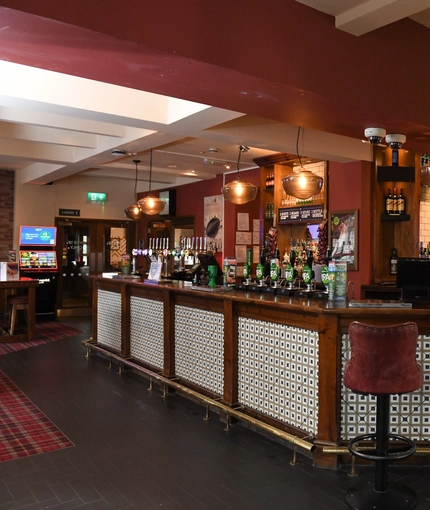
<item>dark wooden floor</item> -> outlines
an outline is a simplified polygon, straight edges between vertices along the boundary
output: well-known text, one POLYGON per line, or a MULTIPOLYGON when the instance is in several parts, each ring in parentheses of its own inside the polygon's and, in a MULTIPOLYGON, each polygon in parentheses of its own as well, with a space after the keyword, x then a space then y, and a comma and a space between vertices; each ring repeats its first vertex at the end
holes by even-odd
MULTIPOLYGON (((290 449, 237 424, 228 433, 216 415, 209 421, 203 421, 204 410, 176 394, 163 400, 157 385, 151 393, 146 380, 134 374, 119 375, 116 370, 109 370, 106 360, 96 356, 87 362, 81 340, 89 337, 90 324, 83 318, 64 320, 88 332, 82 335, 0 357, 0 368, 75 444, 73 448, 0 463, 0 509, 40 509, 44 508, 117 509, 211 510, 244 509, 338 510, 347 508, 344 502, 344 491, 353 483, 374 478, 371 468, 359 468, 360 477, 352 479, 348 476, 349 468, 333 471, 313 467, 307 458, 299 455, 300 464, 291 467, 292 453, 290 449)), ((391 466, 390 479, 403 482, 419 493, 418 510, 430 510, 430 468, 391 466)))

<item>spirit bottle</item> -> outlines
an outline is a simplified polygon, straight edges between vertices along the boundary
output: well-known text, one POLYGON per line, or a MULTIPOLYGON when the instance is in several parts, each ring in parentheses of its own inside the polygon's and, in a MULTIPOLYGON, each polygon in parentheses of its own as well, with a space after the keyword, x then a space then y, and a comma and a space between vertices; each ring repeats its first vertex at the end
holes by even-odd
POLYGON ((393 198, 391 194, 391 190, 389 187, 385 202, 386 214, 390 215, 393 214, 393 198))

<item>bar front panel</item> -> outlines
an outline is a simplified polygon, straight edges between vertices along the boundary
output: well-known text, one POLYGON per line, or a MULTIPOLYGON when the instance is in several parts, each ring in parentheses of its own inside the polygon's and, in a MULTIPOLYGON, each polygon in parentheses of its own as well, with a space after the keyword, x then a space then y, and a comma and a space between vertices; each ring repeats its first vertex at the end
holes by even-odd
POLYGON ((130 355, 135 359, 162 370, 164 361, 163 339, 164 335, 164 309, 163 302, 135 296, 130 296, 130 355))
POLYGON ((177 376, 208 390, 222 397, 224 389, 224 317, 222 313, 208 311, 181 305, 175 305, 175 364, 177 376))
POLYGON ((97 289, 97 298, 98 302, 97 313, 97 340, 99 344, 117 352, 121 352, 121 342, 122 322, 121 305, 122 297, 120 293, 105 290, 101 289, 97 289))
POLYGON ((312 434, 316 436, 318 428, 318 332, 270 322, 239 317, 239 352, 238 361, 239 383, 239 403, 312 434))

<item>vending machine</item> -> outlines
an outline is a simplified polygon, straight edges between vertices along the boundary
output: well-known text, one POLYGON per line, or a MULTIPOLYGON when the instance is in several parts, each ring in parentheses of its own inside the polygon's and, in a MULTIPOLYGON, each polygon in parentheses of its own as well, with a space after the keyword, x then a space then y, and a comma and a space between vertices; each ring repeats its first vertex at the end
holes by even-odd
POLYGON ((22 276, 39 280, 39 285, 36 290, 36 320, 44 320, 42 319, 56 320, 56 314, 57 280, 58 266, 56 252, 57 228, 52 226, 20 226, 19 259, 19 268, 21 277, 22 276))

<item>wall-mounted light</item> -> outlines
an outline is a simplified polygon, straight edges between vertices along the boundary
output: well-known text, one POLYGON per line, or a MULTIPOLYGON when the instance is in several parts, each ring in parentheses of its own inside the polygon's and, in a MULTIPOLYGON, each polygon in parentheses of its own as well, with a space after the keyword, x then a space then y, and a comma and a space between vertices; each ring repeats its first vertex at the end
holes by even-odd
POLYGON ((242 180, 240 176, 240 172, 239 167, 240 159, 242 152, 247 152, 250 148, 240 144, 237 165, 237 178, 233 181, 225 185, 221 189, 224 199, 231 202, 239 205, 244 204, 255 199, 257 194, 258 188, 251 183, 242 180))
POLYGON ((298 148, 301 128, 299 125, 296 144, 296 153, 301 167, 297 170, 293 170, 293 172, 286 177, 282 179, 282 183, 285 193, 299 199, 307 199, 320 193, 323 185, 323 178, 304 168, 300 157, 298 148))

